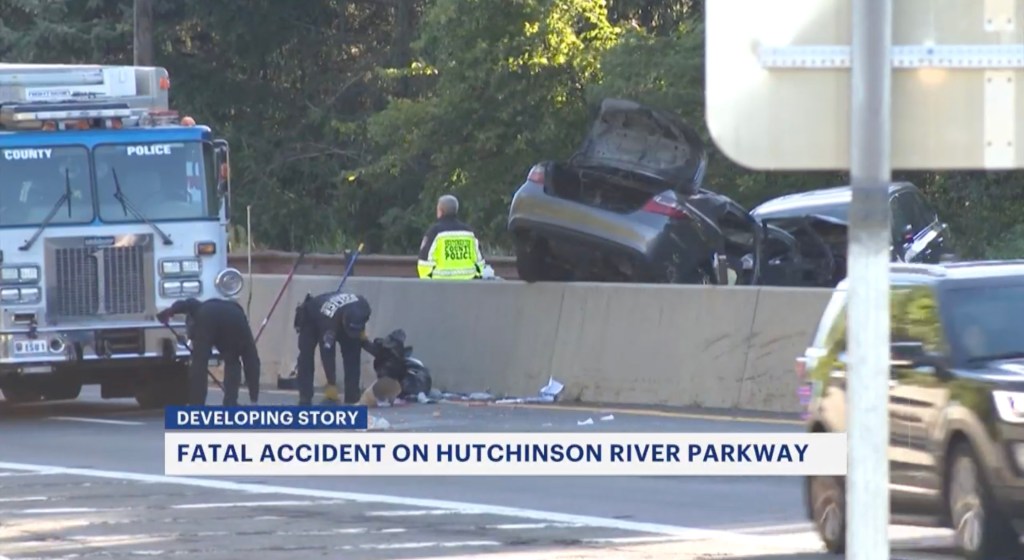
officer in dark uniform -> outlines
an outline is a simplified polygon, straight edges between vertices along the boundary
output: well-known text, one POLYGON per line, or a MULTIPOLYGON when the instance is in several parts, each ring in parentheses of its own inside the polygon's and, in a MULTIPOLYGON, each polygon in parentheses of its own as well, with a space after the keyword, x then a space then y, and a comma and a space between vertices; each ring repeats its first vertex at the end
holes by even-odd
POLYGON ((363 349, 376 357, 379 351, 376 344, 368 339, 365 329, 372 312, 369 302, 362 296, 345 292, 331 292, 314 296, 308 295, 296 311, 295 326, 298 333, 299 354, 297 364, 297 379, 299 387, 299 406, 312 405, 314 369, 314 352, 319 344, 322 363, 330 388, 334 385, 336 377, 335 344, 339 347, 342 357, 344 372, 344 401, 348 404, 357 403, 360 397, 360 383, 361 371, 360 354, 363 349))
POLYGON ((224 406, 237 406, 243 366, 251 404, 257 404, 259 391, 260 361, 253 334, 243 308, 235 301, 220 299, 211 299, 201 302, 193 297, 176 301, 168 308, 158 313, 157 319, 166 326, 173 315, 186 314, 187 335, 191 342, 191 360, 189 374, 189 404, 198 406, 206 404, 208 365, 214 347, 224 361, 224 406))

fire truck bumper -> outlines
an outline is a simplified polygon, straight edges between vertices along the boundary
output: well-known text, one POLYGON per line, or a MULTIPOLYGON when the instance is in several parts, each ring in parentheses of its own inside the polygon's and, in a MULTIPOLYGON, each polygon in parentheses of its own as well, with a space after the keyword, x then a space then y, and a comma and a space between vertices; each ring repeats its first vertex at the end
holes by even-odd
MULTIPOLYGON (((137 327, 67 328, 40 328, 33 332, 0 332, 0 373, 29 375, 52 373, 56 370, 73 367, 142 366, 162 362, 187 360, 190 356, 190 351, 176 340, 174 334, 165 327, 149 324, 137 327)), ((185 325, 172 325, 179 334, 185 334, 185 325)), ((215 351, 211 359, 211 365, 218 365, 219 357, 215 351)))

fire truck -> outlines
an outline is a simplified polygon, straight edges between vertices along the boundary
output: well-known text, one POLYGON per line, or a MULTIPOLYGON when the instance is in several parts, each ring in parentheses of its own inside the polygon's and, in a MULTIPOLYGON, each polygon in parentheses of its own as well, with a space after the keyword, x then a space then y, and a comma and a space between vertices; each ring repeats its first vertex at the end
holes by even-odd
POLYGON ((84 385, 99 385, 102 398, 134 398, 144 409, 187 403, 189 349, 182 317, 175 317, 168 328, 156 321, 155 314, 178 298, 236 298, 243 288, 243 274, 227 265, 231 190, 228 143, 190 117, 181 117, 169 107, 170 77, 163 67, 0 64, 0 390, 8 403, 77 399, 84 385))

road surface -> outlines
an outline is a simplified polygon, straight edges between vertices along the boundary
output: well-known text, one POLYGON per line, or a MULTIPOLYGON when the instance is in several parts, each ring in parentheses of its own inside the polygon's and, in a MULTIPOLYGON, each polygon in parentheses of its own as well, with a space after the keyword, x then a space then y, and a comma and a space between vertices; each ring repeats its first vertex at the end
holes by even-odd
MULTIPOLYGON (((148 556, 235 560, 251 555, 262 560, 329 558, 352 560, 408 559, 549 560, 672 558, 686 559, 815 560, 827 558, 802 513, 800 479, 708 477, 550 478, 307 478, 183 479, 163 476, 162 413, 137 411, 132 401, 101 401, 96 391, 85 391, 79 401, 12 407, 0 401, 0 559, 124 559, 148 556)), ((486 406, 441 403, 379 410, 373 414, 387 419, 395 430, 434 431, 580 431, 776 432, 801 430, 800 425, 780 420, 741 421, 668 412, 486 406)), ((948 531, 893 527, 894 559, 950 559, 948 531)), ((293 395, 272 394, 262 399, 267 405, 292 403, 293 395)), ((213 389, 211 403, 221 396, 213 389)))

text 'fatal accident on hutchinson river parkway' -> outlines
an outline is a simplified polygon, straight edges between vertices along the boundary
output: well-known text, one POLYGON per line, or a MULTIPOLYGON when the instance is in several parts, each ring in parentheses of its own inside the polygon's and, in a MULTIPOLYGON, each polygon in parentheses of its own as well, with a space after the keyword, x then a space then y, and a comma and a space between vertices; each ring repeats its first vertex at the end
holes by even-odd
POLYGON ((165 473, 169 475, 200 476, 645 476, 772 476, 843 475, 846 470, 846 442, 844 434, 726 433, 722 434, 624 433, 581 434, 569 433, 384 433, 344 430, 331 433, 309 429, 290 431, 168 431, 165 435, 165 473))

